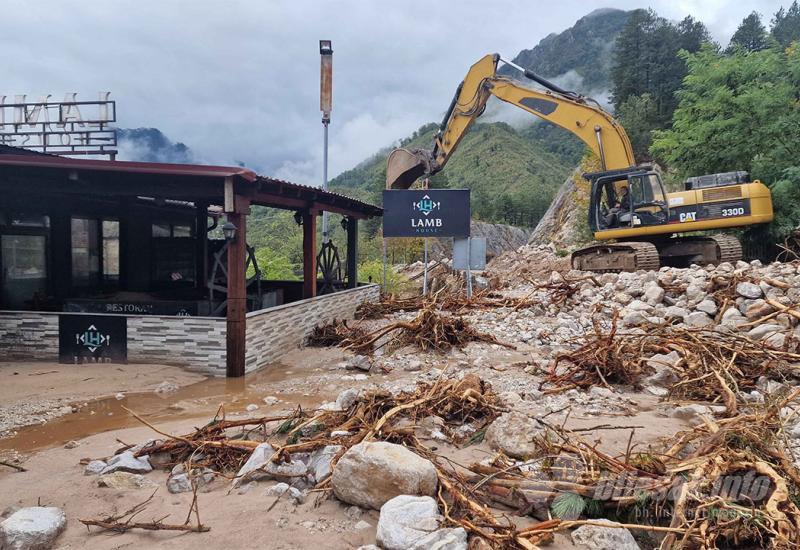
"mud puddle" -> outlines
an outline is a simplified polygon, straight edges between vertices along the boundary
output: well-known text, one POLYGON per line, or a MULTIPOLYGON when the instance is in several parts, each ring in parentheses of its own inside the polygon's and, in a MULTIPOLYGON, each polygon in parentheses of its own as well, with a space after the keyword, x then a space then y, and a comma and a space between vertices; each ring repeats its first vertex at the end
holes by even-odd
POLYGON ((287 403, 306 407, 318 404, 318 399, 298 393, 275 392, 283 402, 269 407, 261 400, 266 394, 263 387, 308 375, 282 364, 275 364, 240 379, 211 378, 183 387, 172 393, 158 394, 154 392, 128 393, 121 399, 112 396, 76 403, 78 411, 54 419, 44 424, 21 427, 14 436, 0 440, 0 451, 15 451, 19 453, 29 453, 60 445, 96 434, 141 425, 128 411, 132 411, 152 423, 197 418, 209 419, 222 404, 227 415, 244 412, 249 403, 259 404, 258 414, 269 415, 269 411, 288 407, 287 403))

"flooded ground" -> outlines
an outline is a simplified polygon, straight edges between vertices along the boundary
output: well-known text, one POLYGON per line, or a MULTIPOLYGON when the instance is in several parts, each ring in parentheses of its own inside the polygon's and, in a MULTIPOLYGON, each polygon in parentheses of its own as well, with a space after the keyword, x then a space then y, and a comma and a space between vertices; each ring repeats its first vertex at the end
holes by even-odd
POLYGON ((263 405, 263 396, 270 390, 282 401, 305 407, 317 405, 316 393, 295 382, 308 376, 308 369, 321 369, 332 361, 340 360, 340 353, 333 350, 318 350, 315 360, 295 354, 288 355, 289 360, 300 358, 305 365, 294 368, 285 363, 276 363, 242 379, 207 378, 187 372, 177 367, 141 365, 76 366, 45 362, 17 363, 0 363, 0 377, 14 377, 7 385, 2 408, 9 411, 24 406, 30 409, 29 415, 19 410, 16 424, 9 425, 5 437, 0 438, 0 456, 9 453, 29 453, 87 437, 91 435, 142 424, 128 411, 134 412, 149 422, 156 423, 181 419, 206 418, 222 405, 227 414, 243 414, 249 404, 263 405), (158 393, 153 389, 166 380, 175 383, 176 391, 158 393), (35 405, 37 400, 47 410, 42 411, 35 405), (27 383, 28 388, 20 388, 19 380, 27 383), (131 384, 130 378, 139 381, 131 384))

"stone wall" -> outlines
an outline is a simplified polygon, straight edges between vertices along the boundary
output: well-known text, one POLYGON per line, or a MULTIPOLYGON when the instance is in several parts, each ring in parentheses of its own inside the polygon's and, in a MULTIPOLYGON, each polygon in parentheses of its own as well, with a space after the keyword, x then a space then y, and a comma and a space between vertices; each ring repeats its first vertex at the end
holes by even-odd
MULTIPOLYGON (((226 352, 226 322, 225 318, 161 316, 127 316, 128 361, 135 363, 156 363, 180 365, 205 374, 224 377, 226 352)), ((247 317, 246 354, 246 371, 251 372, 276 360, 289 351, 302 345, 308 335, 317 324, 324 324, 335 319, 351 319, 357 306, 365 301, 378 300, 380 293, 380 286, 373 284, 336 293, 291 303, 250 313, 247 317)), ((15 311, 0 311, 0 360, 58 360, 58 313, 15 311)))
MULTIPOLYGON (((220 370, 225 371, 225 345, 226 321, 222 318, 162 316, 127 316, 128 361, 136 363, 157 363, 181 365, 210 374, 218 374, 220 370)), ((15 311, 0 313, 0 360, 58 360, 58 313, 15 311)))
POLYGON ((335 319, 351 319, 358 305, 366 301, 378 300, 380 295, 380 287, 375 284, 365 286, 249 313, 247 317, 246 356, 246 372, 252 372, 279 358, 284 354, 302 345, 315 326, 327 323, 335 319))

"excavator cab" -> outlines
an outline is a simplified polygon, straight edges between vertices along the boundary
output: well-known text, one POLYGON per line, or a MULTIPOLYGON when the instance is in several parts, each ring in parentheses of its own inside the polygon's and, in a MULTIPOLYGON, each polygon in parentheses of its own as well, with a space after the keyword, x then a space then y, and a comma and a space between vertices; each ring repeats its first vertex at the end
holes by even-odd
POLYGON ((590 225, 594 232, 639 226, 658 225, 667 223, 669 216, 666 194, 658 174, 645 168, 641 169, 635 168, 588 174, 583 175, 591 182, 590 225))

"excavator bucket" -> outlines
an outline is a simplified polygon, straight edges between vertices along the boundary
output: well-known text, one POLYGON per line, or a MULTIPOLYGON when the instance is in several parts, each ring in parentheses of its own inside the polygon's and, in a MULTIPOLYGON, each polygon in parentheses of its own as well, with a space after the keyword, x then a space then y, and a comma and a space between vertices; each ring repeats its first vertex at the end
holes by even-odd
POLYGON ((410 150, 399 148, 393 150, 390 154, 387 160, 386 185, 386 189, 407 189, 419 178, 431 173, 431 155, 426 151, 418 149, 416 150, 410 150))

